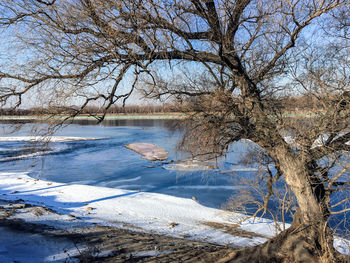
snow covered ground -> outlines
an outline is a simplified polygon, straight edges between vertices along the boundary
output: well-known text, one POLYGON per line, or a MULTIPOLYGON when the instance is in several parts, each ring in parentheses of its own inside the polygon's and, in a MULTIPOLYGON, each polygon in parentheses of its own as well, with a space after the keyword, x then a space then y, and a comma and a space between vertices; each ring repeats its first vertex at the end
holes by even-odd
MULTIPOLYGON (((85 223, 96 223, 109 226, 125 227, 124 223, 132 225, 145 231, 149 231, 176 237, 183 237, 210 242, 235 246, 253 246, 263 242, 277 233, 272 221, 265 219, 255 220, 251 219, 241 222, 243 215, 202 206, 193 200, 160 194, 74 184, 65 184, 46 181, 31 178, 25 173, 0 173, 0 200, 15 201, 21 199, 22 203, 44 206, 62 215, 47 213, 39 217, 31 213, 25 213, 15 216, 30 222, 50 224, 64 228, 74 227, 77 222, 72 218, 76 218, 85 223), (238 224, 240 229, 256 233, 261 236, 249 238, 229 235, 221 229, 211 227, 207 222, 232 225, 238 224)), ((8 252, 11 242, 3 242, 4 236, 0 240, 0 262, 6 262, 6 255, 14 257, 8 252)), ((338 250, 343 253, 350 253, 344 240, 336 239, 335 244, 338 250)), ((17 235, 6 235, 6 240, 19 240, 17 235)), ((45 255, 45 261, 54 261, 52 257, 45 255)), ((62 250, 63 244, 57 245, 57 250, 62 250)), ((56 250, 57 254, 55 260, 61 256, 56 250)), ((55 253, 51 250, 46 253, 55 253)), ((41 243, 36 241, 36 246, 41 243)))

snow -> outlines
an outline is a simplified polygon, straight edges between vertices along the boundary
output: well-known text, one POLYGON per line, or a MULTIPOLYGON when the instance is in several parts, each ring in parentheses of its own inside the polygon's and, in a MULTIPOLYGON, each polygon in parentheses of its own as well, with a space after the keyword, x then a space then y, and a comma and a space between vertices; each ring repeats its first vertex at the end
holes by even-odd
MULTIPOLYGON (((203 206, 191 199, 175 197, 162 194, 133 191, 84 185, 55 183, 41 180, 36 181, 24 173, 0 173, 0 191, 1 199, 8 200, 22 199, 31 204, 43 205, 62 214, 83 218, 88 222, 114 226, 116 221, 128 223, 146 230, 179 237, 184 235, 193 237, 197 239, 222 244, 229 244, 241 246, 252 245, 263 242, 267 239, 235 237, 202 224, 202 222, 214 222, 230 224, 240 221, 243 215, 203 206), (178 225, 172 228, 168 226, 175 221, 178 225), (89 206, 93 210, 87 210, 89 206)), ((270 220, 262 219, 252 224, 242 224, 243 229, 248 230, 252 229, 266 233, 274 232, 274 226, 270 220)))
MULTIPOLYGON (((326 142, 329 138, 329 134, 324 134, 320 136, 314 141, 314 142, 312 146, 312 148, 320 147, 321 146, 325 145, 326 142)), ((333 138, 332 142, 342 136, 346 134, 347 133, 344 132, 340 133, 336 136, 333 138)), ((350 141, 349 141, 344 144, 350 145, 350 141)))
POLYGON ((334 243, 334 245, 339 252, 343 254, 348 254, 349 256, 350 252, 350 241, 348 240, 337 238, 335 238, 334 243))
MULTIPOLYGON (((315 140, 311 146, 311 148, 315 148, 317 147, 324 146, 329 137, 329 134, 322 134, 315 140)), ((285 135, 284 138, 285 141, 289 144, 293 145, 298 146, 297 142, 295 141, 295 137, 290 135, 285 135)), ((347 133, 344 132, 340 133, 336 136, 335 137, 332 141, 333 141, 346 134, 347 133)), ((344 144, 350 145, 350 141, 349 141, 344 144)))
POLYGON ((106 139, 104 138, 97 138, 77 137, 57 136, 16 136, 14 137, 0 136, 0 141, 3 142, 12 142, 16 141, 21 142, 63 142, 78 141, 97 140, 102 139, 106 139))
POLYGON ((168 157, 168 152, 163 148, 159 146, 149 143, 132 143, 125 146, 125 147, 138 153, 142 155, 144 159, 151 161, 162 160, 166 160, 168 157))
MULTIPOLYGON (((194 200, 161 194, 85 185, 58 183, 33 179, 26 172, 18 173, 0 173, 0 199, 10 201, 21 199, 26 203, 44 206, 54 211, 60 215, 46 211, 39 217, 27 211, 15 216, 27 221, 39 223, 43 222, 64 228, 68 228, 80 223, 74 218, 78 218, 86 224, 93 223, 124 228, 131 225, 146 232, 153 232, 178 237, 186 236, 192 239, 205 241, 214 243, 241 247, 246 246, 252 246, 265 242, 268 238, 278 234, 273 221, 266 219, 250 219, 242 221, 245 215, 202 206, 194 200), (226 233, 221 229, 211 227, 205 224, 209 222, 224 224, 238 224, 242 230, 258 233, 267 238, 253 237, 249 238, 236 236, 226 233)), ((349 248, 343 239, 335 238, 335 245, 340 252, 349 254, 349 248)), ((0 255, 6 255, 5 251, 9 251, 3 243, 0 247, 0 255)), ((56 250, 63 249, 59 245, 56 250)))

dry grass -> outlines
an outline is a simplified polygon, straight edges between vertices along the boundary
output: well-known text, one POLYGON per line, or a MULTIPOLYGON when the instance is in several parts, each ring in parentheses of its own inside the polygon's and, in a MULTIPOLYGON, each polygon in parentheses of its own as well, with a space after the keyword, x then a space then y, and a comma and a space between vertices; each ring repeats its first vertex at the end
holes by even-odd
POLYGON ((241 229, 239 225, 237 224, 228 224, 213 222, 202 222, 203 225, 209 226, 216 229, 219 229, 228 234, 235 236, 243 237, 248 238, 259 237, 264 238, 268 238, 266 236, 252 232, 241 229))

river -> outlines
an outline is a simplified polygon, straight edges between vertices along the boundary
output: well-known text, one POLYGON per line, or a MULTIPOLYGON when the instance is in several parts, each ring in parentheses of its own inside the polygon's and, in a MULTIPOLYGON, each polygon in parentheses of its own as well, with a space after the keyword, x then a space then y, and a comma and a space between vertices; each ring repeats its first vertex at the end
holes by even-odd
MULTIPOLYGON (((170 162, 177 162, 183 159, 183 154, 176 152, 176 145, 180 137, 180 132, 172 130, 173 122, 168 120, 116 120, 106 122, 102 125, 92 125, 95 123, 88 121, 79 121, 79 124, 71 124, 60 129, 55 135, 60 136, 95 137, 106 139, 101 140, 62 142, 50 143, 47 150, 31 143, 5 141, 0 143, 0 171, 26 171, 31 177, 58 182, 94 185, 99 186, 161 193, 180 197, 193 198, 205 206, 220 208, 240 188, 234 182, 235 168, 240 176, 252 173, 253 167, 245 167, 238 164, 240 157, 246 150, 247 144, 242 142, 235 145, 235 151, 230 153, 226 158, 220 161, 218 169, 208 170, 179 170, 172 167, 170 162), (158 145, 166 149, 169 153, 168 161, 162 162, 152 162, 142 159, 140 155, 124 147, 127 143, 146 142, 158 145)), ((9 129, 9 124, 0 124, 1 136, 18 136, 31 135, 34 128, 38 129, 37 125, 28 123, 20 130, 10 134, 4 132, 9 129)))
MULTIPOLYGON (((240 179, 253 178, 257 173, 257 164, 243 165, 240 161, 252 144, 246 141, 241 141, 232 145, 227 156, 219 160, 217 169, 205 170, 185 170, 173 169, 172 164, 185 159, 184 155, 176 151, 176 145, 181 136, 181 132, 172 130, 174 121, 170 120, 110 120, 98 125, 91 121, 79 121, 59 129, 55 136, 97 137, 105 139, 96 140, 61 142, 51 142, 47 149, 29 142, 0 141, 0 172, 27 172, 29 176, 39 179, 65 183, 82 184, 114 188, 160 193, 179 197, 192 198, 207 207, 222 208, 231 197, 247 187, 240 179), (153 162, 142 159, 140 155, 124 147, 125 145, 137 142, 146 142, 158 145, 166 149, 169 153, 168 161, 158 162, 153 162)), ((45 125, 41 125, 30 123, 24 124, 20 130, 9 133, 10 124, 3 122, 0 126, 1 136, 25 136, 32 135, 32 130, 45 129, 45 125)), ((347 219, 341 228, 348 228, 350 224, 347 219)), ((270 202, 270 209, 276 209, 276 203, 270 202)), ((287 214, 287 221, 291 221, 291 216, 287 214)), ((336 219, 341 219, 345 215, 338 215, 336 219)), ((284 189, 282 180, 280 186, 284 189)))

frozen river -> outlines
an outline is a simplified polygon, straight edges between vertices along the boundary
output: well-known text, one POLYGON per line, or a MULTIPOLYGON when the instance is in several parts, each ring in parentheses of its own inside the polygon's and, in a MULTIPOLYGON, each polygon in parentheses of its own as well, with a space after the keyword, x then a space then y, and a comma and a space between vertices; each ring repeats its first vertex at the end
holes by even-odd
MULTIPOLYGON (((175 169, 171 165, 186 158, 176 151, 176 144, 181 136, 179 132, 171 131, 172 121, 166 120, 113 120, 101 125, 94 125, 90 122, 82 121, 78 124, 71 124, 59 130, 56 136, 105 138, 100 140, 70 141, 51 142, 47 148, 37 147, 32 143, 15 141, 0 141, 0 172, 27 172, 30 177, 63 183, 82 184, 147 192, 161 193, 173 196, 188 198, 194 198, 201 204, 209 207, 220 208, 237 192, 246 186, 240 182, 239 178, 249 178, 255 175, 258 169, 253 165, 241 165, 240 160, 251 145, 245 141, 235 143, 226 157, 218 162, 218 168, 210 170, 185 170, 175 169), (168 160, 161 162, 153 162, 142 159, 141 155, 123 147, 128 144, 139 142, 153 143, 162 147, 169 152, 168 160)), ((5 132, 10 124, 0 124, 1 136, 11 137, 32 135, 30 130, 39 126, 32 124, 25 124, 20 131, 9 134, 5 132)), ((350 223, 347 219, 339 228, 350 228, 350 223)), ((270 208, 275 210, 274 203, 270 202, 270 208)), ((337 215, 338 220, 345 215, 337 215)), ((291 221, 292 217, 288 216, 287 221, 291 221)))
MULTIPOLYGON (((178 161, 182 159, 180 154, 175 151, 176 144, 180 137, 179 133, 170 130, 171 122, 163 120, 125 120, 121 121, 111 121, 104 125, 87 125, 88 123, 75 124, 64 127, 55 135, 62 136, 92 137, 107 138, 102 140, 59 142, 51 142, 47 150, 41 147, 35 148, 33 144, 26 142, 0 141, 0 171, 28 171, 31 177, 58 182, 83 184, 159 193, 188 198, 195 197, 201 204, 212 207, 219 208, 237 191, 238 186, 234 184, 233 179, 236 173, 244 176, 252 173, 252 167, 243 167, 237 164, 242 153, 246 151, 247 144, 238 142, 234 147, 235 151, 227 156, 228 158, 219 162, 219 169, 204 171, 180 171, 171 167, 167 162, 152 162, 142 159, 140 155, 124 147, 128 144, 138 142, 146 142, 158 145, 166 149, 169 153, 168 161, 178 161), (226 171, 238 170, 230 174, 226 171)), ((9 137, 31 135, 32 124, 26 124, 21 131, 11 134, 1 134, 9 137)), ((0 128, 8 127, 8 124, 1 124, 0 128)))

